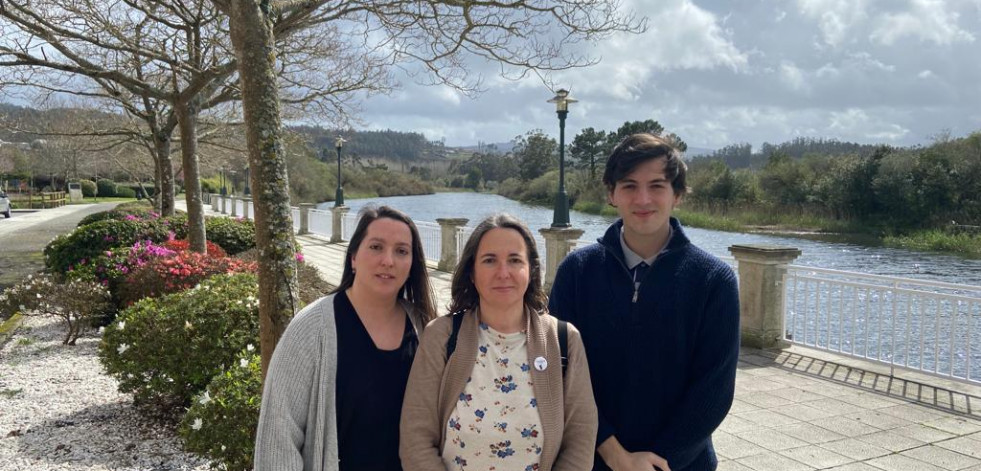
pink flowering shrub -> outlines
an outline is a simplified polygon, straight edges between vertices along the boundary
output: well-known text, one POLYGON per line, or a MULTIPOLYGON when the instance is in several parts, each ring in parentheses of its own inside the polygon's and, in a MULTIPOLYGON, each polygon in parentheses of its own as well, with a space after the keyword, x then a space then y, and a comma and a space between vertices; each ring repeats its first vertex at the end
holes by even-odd
POLYGON ((120 286, 118 295, 122 306, 128 306, 145 297, 154 297, 177 292, 194 287, 208 277, 219 274, 253 272, 257 271, 257 263, 226 257, 213 257, 209 255, 185 251, 176 253, 172 256, 151 258, 146 263, 135 268, 120 286))

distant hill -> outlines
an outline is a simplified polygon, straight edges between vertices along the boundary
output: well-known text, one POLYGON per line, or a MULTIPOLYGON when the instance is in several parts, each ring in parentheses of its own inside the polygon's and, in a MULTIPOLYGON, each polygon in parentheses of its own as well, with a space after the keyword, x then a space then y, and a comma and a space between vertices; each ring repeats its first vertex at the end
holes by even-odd
POLYGON ((493 153, 505 154, 512 151, 515 144, 512 140, 508 142, 488 143, 478 142, 478 145, 464 146, 459 146, 457 149, 468 152, 493 153))
POLYGON ((325 149, 332 151, 335 147, 335 140, 338 135, 342 135, 345 140, 343 153, 366 159, 385 159, 395 161, 415 161, 439 159, 445 159, 446 149, 441 141, 428 141, 421 133, 395 131, 391 130, 375 131, 334 130, 311 126, 287 126, 288 129, 305 137, 313 148, 321 152, 325 149))
POLYGON ((715 151, 715 149, 697 147, 693 147, 689 146, 684 155, 689 158, 712 155, 715 151))

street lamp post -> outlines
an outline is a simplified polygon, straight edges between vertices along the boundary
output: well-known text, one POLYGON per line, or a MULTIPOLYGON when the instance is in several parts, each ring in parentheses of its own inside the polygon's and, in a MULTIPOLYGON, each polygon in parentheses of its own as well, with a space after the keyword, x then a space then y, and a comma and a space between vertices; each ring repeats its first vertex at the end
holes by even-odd
POLYGON ((341 137, 337 137, 335 144, 337 155, 337 186, 335 194, 335 200, 334 207, 344 206, 344 199, 341 178, 341 152, 343 145, 346 140, 341 137))
POLYGON ((244 194, 245 196, 249 196, 251 195, 250 184, 250 168, 247 164, 245 168, 245 173, 244 194))
POLYGON ((225 178, 225 171, 224 166, 220 167, 220 193, 223 197, 227 195, 227 190, 225 178))
POLYGON ((569 97, 569 91, 561 89, 556 92, 556 96, 546 102, 556 103, 556 109, 559 120, 560 133, 559 144, 559 156, 560 172, 559 187, 554 204, 553 221, 550 227, 557 228, 567 228, 571 226, 569 214, 569 206, 568 197, 564 183, 564 139, 565 121, 568 114, 568 104, 579 101, 569 97))

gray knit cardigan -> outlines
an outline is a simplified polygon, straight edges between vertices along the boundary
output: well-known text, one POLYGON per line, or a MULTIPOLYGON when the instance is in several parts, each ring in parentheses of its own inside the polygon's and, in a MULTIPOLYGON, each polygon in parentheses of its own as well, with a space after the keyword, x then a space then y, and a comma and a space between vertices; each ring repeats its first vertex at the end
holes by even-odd
MULTIPOLYGON (((302 310, 290 323, 274 351, 265 380, 254 454, 254 471, 338 471, 339 461, 337 443, 335 387, 337 364, 337 338, 333 306, 334 295, 318 299, 302 310)), ((409 303, 402 302, 417 332, 421 332, 424 323, 409 303)))

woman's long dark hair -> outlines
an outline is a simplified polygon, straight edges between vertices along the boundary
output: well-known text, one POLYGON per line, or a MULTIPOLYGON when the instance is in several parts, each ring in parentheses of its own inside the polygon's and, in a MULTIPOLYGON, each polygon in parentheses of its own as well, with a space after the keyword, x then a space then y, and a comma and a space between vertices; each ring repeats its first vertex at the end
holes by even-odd
POLYGON ((526 225, 516 218, 507 214, 498 214, 486 218, 478 224, 469 238, 462 252, 461 257, 452 278, 450 312, 454 313, 463 310, 471 310, 479 305, 479 295, 473 281, 473 276, 476 257, 480 241, 491 229, 500 228, 516 230, 523 238, 527 248, 527 257, 529 265, 529 284, 524 296, 524 307, 535 312, 542 312, 547 307, 547 298, 542 286, 542 278, 541 263, 535 240, 531 232, 526 225))
POLYGON ((381 218, 388 218, 405 224, 409 227, 412 239, 411 245, 412 259, 409 277, 398 293, 398 297, 406 300, 412 304, 425 323, 435 318, 436 312, 434 297, 429 280, 421 238, 417 228, 413 221, 404 213, 388 206, 366 206, 360 211, 358 224, 348 246, 344 261, 342 277, 339 285, 331 294, 346 290, 352 286, 355 278, 355 273, 352 268, 352 258, 357 252, 366 235, 368 226, 373 222, 381 218))

